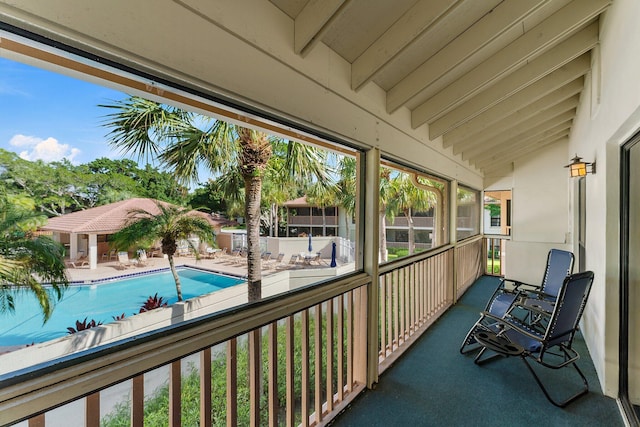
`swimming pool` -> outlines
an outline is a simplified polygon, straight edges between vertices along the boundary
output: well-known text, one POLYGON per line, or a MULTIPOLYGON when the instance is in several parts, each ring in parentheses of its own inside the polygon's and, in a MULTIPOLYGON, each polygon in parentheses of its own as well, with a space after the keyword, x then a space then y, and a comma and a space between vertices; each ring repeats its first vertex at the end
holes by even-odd
MULTIPOLYGON (((14 296, 16 303, 15 313, 6 313, 0 316, 0 346, 12 346, 43 342, 66 335, 68 327, 75 327, 76 320, 93 319, 104 324, 114 321, 114 317, 124 314, 128 317, 139 312, 140 307, 148 298, 156 293, 170 304, 177 302, 175 282, 169 270, 147 274, 142 274, 135 277, 107 281, 96 284, 70 285, 63 295, 63 299, 57 303, 50 319, 43 326, 41 312, 36 300, 31 294, 19 293, 14 296)), ((243 283, 243 279, 185 267, 181 267, 177 270, 181 281, 183 299, 185 300, 243 283)))

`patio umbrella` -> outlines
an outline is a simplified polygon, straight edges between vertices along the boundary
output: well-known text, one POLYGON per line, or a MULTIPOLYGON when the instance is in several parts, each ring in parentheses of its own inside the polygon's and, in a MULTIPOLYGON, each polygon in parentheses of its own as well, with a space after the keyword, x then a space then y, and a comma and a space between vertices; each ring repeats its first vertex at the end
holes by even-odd
POLYGON ((336 243, 334 242, 332 243, 332 247, 331 260, 330 267, 335 267, 337 266, 336 259, 336 243))
POLYGON ((308 238, 309 240, 308 247, 308 251, 310 254, 313 250, 312 245, 312 236, 310 232, 308 238))

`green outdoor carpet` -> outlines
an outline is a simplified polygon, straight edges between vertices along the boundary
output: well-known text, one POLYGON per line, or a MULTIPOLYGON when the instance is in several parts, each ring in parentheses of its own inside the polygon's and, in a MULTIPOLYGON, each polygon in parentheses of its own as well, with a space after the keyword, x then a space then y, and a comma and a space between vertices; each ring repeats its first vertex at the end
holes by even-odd
MULTIPOLYGON (((333 427, 354 426, 527 426, 531 425, 554 426, 624 426, 615 400, 602 395, 601 388, 588 352, 581 335, 574 339, 575 349, 582 355, 578 365, 586 375, 590 386, 590 392, 564 409, 558 408, 548 402, 521 360, 516 357, 496 359, 481 366, 474 365, 472 355, 460 355, 459 346, 471 325, 475 322, 498 283, 498 278, 482 277, 470 288, 456 305, 446 313, 391 367, 382 374, 375 389, 365 391, 341 414, 331 423, 333 427)), ((582 384, 573 369, 546 370, 543 377, 555 386, 572 385, 571 392, 582 384)))

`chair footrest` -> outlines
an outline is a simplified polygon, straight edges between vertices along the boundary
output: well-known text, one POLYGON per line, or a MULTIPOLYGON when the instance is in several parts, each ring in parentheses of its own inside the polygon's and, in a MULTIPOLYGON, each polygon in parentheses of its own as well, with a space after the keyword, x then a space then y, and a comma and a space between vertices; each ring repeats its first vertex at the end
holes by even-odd
POLYGON ((494 333, 486 331, 479 331, 474 334, 476 341, 485 347, 495 352, 509 356, 515 356, 520 355, 524 352, 524 348, 518 344, 510 341, 504 337, 499 336, 494 333))

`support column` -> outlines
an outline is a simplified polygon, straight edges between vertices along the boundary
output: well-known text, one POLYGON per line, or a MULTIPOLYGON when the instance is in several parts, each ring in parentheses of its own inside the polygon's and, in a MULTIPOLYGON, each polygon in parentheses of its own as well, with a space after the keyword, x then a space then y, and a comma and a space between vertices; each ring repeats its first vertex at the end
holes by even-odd
POLYGON ((97 267, 98 254, 97 247, 97 234, 89 234, 88 242, 88 246, 90 269, 96 269, 97 267))
POLYGON ((78 255, 78 234, 76 233, 70 233, 70 240, 69 242, 70 246, 69 251, 70 251, 69 255, 70 259, 76 259, 78 255))
POLYGON ((450 243, 454 245, 453 260, 452 267, 453 287, 452 294, 454 303, 458 301, 457 289, 458 277, 457 279, 458 263, 457 254, 456 250, 457 244, 457 200, 458 180, 452 180, 450 186, 449 200, 450 212, 450 223, 449 232, 450 234, 449 239, 450 243))
POLYGON ((364 195, 363 235, 364 233, 363 262, 364 271, 371 276, 371 284, 368 290, 367 301, 367 387, 371 388, 378 380, 378 341, 379 327, 378 323, 379 313, 378 301, 379 297, 379 236, 380 176, 380 151, 376 147, 366 152, 364 168, 364 180, 358 180, 364 183, 364 187, 360 193, 360 201, 364 195))

